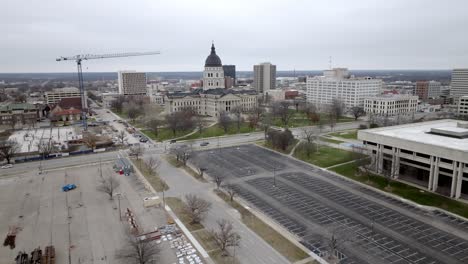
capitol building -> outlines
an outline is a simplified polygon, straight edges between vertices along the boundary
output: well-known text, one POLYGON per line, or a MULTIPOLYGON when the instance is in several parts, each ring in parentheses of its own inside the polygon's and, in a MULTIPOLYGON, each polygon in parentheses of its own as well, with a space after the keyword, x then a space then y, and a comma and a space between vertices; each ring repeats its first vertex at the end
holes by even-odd
POLYGON ((257 106, 257 91, 249 89, 226 89, 223 66, 221 60, 215 50, 214 44, 212 44, 210 55, 206 58, 203 76, 203 87, 191 91, 168 93, 165 99, 165 113, 171 113, 176 112, 186 108, 191 108, 201 115, 215 117, 219 116, 219 113, 224 111, 229 112, 236 107, 241 107, 246 112, 257 106))

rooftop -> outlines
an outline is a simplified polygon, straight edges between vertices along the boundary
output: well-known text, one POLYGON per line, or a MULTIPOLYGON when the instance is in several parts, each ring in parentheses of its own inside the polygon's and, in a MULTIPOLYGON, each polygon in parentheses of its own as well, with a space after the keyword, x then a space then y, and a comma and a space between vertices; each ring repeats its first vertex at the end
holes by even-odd
POLYGON ((468 133, 468 128, 463 128, 467 122, 461 122, 457 120, 449 119, 443 119, 445 120, 430 121, 426 122, 409 124, 387 127, 371 129, 359 131, 358 139, 368 139, 374 135, 395 138, 402 140, 425 145, 429 145, 432 147, 438 147, 446 149, 456 150, 468 153, 468 138, 464 138, 464 135, 468 133))

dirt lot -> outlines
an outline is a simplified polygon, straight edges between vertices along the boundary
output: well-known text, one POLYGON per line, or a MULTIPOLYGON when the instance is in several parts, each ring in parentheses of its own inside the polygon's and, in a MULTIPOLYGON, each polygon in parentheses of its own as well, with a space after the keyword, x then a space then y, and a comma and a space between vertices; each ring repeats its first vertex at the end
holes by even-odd
MULTIPOLYGON (((99 166, 84 166, 67 169, 60 169, 46 172, 42 175, 38 175, 36 171, 8 178, 0 178, 0 233, 3 242, 10 226, 20 227, 16 240, 16 248, 12 250, 6 247, 0 247, 0 263, 12 263, 18 251, 23 250, 30 252, 39 245, 42 249, 51 243, 56 249, 56 263, 125 263, 116 259, 116 252, 124 245, 127 222, 119 220, 118 199, 110 200, 107 194, 97 191, 96 187, 99 183, 99 166), (75 183, 79 188, 68 192, 62 192, 62 186, 68 183, 75 183)), ((133 211, 140 227, 147 232, 165 223, 166 219, 164 211, 158 208, 145 209, 142 204, 142 198, 147 194, 142 185, 136 179, 134 175, 128 177, 117 175, 111 171, 111 163, 102 165, 104 174, 119 177, 120 187, 118 191, 122 194, 121 203, 122 212, 128 207, 133 211)), ((161 243, 161 263, 170 263, 175 262, 175 256, 167 243, 161 243)))

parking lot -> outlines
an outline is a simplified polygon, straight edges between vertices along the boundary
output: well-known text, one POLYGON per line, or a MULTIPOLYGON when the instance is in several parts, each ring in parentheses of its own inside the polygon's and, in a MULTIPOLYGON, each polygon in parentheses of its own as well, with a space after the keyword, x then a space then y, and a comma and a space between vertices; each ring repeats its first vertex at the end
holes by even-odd
MULTIPOLYGON (((100 192, 96 189, 100 181, 99 165, 90 166, 85 165, 67 169, 55 169, 47 171, 40 175, 34 171, 11 177, 0 178, 0 226, 0 234, 5 237, 10 227, 17 227, 19 231, 16 238, 16 246, 13 250, 8 247, 0 247, 0 263, 12 263, 18 252, 23 250, 29 253, 38 246, 42 249, 49 245, 54 245, 56 253, 56 263, 129 263, 115 257, 118 251, 124 247, 127 236, 128 224, 124 216, 120 222, 117 196, 112 202, 106 193, 100 192), (66 192, 62 192, 62 185, 74 183, 78 188, 66 192)), ((123 213, 127 207, 133 212, 138 225, 142 232, 152 231, 157 227, 166 224, 165 211, 161 208, 144 208, 142 200, 148 194, 141 183, 134 176, 122 176, 112 172, 111 163, 106 163, 101 166, 105 176, 119 177, 120 186, 117 191, 121 194, 120 205, 123 213)), ((175 253, 167 242, 160 244, 161 250, 161 263, 172 263, 176 261, 175 253)))
POLYGON ((438 211, 430 212, 379 193, 318 168, 313 167, 288 157, 251 145, 197 152, 192 162, 205 169, 208 175, 218 175, 224 178, 224 182, 233 184, 239 196, 296 236, 301 243, 318 255, 325 256, 331 251, 330 242, 334 239, 336 247, 335 255, 344 263, 468 263, 468 222, 449 216, 438 211))

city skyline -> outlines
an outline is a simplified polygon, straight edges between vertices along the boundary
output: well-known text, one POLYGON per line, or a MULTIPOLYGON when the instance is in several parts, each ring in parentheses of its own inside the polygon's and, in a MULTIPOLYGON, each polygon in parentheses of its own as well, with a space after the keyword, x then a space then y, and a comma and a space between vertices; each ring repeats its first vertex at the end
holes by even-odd
POLYGON ((142 1, 127 3, 123 1, 82 1, 78 3, 49 0, 36 3, 6 2, 6 15, 0 17, 0 34, 7 36, 0 48, 5 51, 0 56, 0 72, 75 72, 74 63, 55 63, 55 57, 91 53, 96 54, 118 52, 160 50, 162 54, 156 56, 95 61, 84 64, 84 70, 90 72, 110 72, 122 70, 153 72, 202 71, 201 63, 208 54, 212 39, 224 64, 234 64, 239 71, 252 70, 255 64, 268 61, 278 66, 278 70, 320 70, 329 68, 329 57, 332 56, 332 66, 354 69, 437 69, 467 68, 468 39, 463 32, 468 20, 463 11, 468 8, 468 3, 456 0, 445 3, 421 1, 396 1, 381 3, 369 0, 350 3, 343 1, 333 1, 325 3, 309 3, 305 1, 196 1, 159 2, 142 1))

